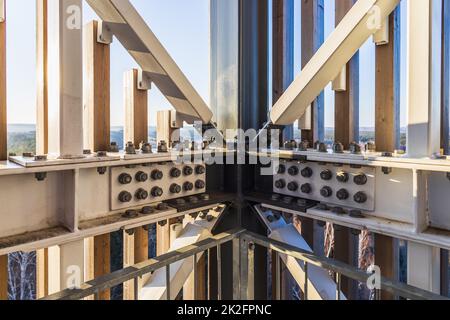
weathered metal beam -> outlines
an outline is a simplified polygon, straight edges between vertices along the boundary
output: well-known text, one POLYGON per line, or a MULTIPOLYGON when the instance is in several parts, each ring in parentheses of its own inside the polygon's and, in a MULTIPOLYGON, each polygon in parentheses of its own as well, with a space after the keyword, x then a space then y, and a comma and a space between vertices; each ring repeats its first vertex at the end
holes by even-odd
MULTIPOLYGON (((375 109, 375 140, 378 151, 392 152, 399 147, 400 141, 400 49, 401 46, 400 39, 401 34, 400 29, 400 5, 389 17, 388 34, 389 42, 385 44, 376 46, 375 109)), ((380 267, 383 276, 394 280, 398 279, 398 250, 397 241, 391 237, 379 234, 375 234, 375 257, 376 265, 380 267)), ((381 300, 391 300, 395 297, 389 292, 381 291, 381 300)))
POLYGON ((0 300, 8 300, 8 255, 2 255, 4 256, 0 256, 0 300))
POLYGON ((143 90, 139 89, 139 84, 138 80, 139 72, 136 68, 124 74, 124 86, 125 108, 125 117, 124 140, 125 144, 130 141, 134 143, 137 148, 141 142, 148 142, 148 90, 143 90))
MULTIPOLYGON (((351 59, 345 66, 345 84, 346 90, 340 91, 335 91, 335 141, 341 142, 344 146, 347 149, 352 141, 359 141, 359 52, 356 52, 351 59)), ((352 8, 354 4, 354 0, 336 0, 336 25, 338 26, 345 16, 352 8)))
MULTIPOLYGON (((98 236, 94 237, 94 279, 110 273, 111 262, 110 249, 110 234, 105 234, 98 236)), ((106 290, 100 291, 98 294, 98 298, 101 300, 110 300, 110 292, 109 288, 106 290)))
POLYGON ((390 41, 384 45, 377 45, 375 51, 376 55, 375 98, 375 140, 378 151, 392 152, 399 147, 400 139, 400 49, 401 45, 400 40, 401 35, 400 28, 400 15, 400 6, 389 16, 389 35, 390 41))
MULTIPOLYGON (((292 82, 294 78, 294 0, 274 0, 272 4, 272 50, 273 54, 272 73, 272 95, 273 105, 277 101, 292 82)), ((287 126, 283 129, 283 137, 284 141, 292 140, 294 136, 293 131, 293 125, 287 126)))
POLYGON ((100 151, 109 151, 110 142, 110 45, 98 42, 98 35, 101 31, 99 28, 100 25, 98 21, 90 21, 84 28, 84 56, 85 60, 84 65, 86 82, 84 84, 85 114, 84 112, 85 124, 85 147, 95 152, 100 151))
MULTIPOLYGON (((324 42, 324 0, 308 0, 301 2, 301 16, 302 18, 301 27, 302 38, 301 63, 302 70, 306 66, 314 55, 324 42)), ((324 93, 321 92, 308 108, 304 115, 300 118, 299 125, 302 140, 307 141, 312 145, 317 140, 323 141, 325 128, 324 127, 324 93)))

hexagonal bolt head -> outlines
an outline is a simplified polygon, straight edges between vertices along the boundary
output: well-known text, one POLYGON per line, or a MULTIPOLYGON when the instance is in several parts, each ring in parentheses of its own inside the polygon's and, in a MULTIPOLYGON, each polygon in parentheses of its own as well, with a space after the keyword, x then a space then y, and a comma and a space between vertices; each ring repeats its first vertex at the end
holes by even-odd
POLYGON ((111 142, 109 150, 112 153, 119 153, 119 148, 117 143, 115 142, 111 142))
POLYGON ((47 173, 45 172, 37 172, 39 173, 35 173, 35 177, 37 181, 41 182, 45 180, 47 177, 47 173))
POLYGON ((133 142, 128 142, 126 145, 125 150, 126 154, 131 155, 132 155, 136 154, 136 150, 133 142))
POLYGON ((97 170, 98 174, 102 175, 106 174, 107 170, 107 167, 98 167, 97 170))

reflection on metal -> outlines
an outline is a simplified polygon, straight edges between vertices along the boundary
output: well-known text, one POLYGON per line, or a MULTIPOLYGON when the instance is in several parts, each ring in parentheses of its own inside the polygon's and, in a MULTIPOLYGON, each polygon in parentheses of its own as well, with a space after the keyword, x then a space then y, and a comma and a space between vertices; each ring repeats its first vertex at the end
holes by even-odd
POLYGON ((210 103, 214 116, 214 120, 219 130, 236 129, 239 127, 238 120, 238 100, 239 78, 239 25, 238 21, 239 9, 239 0, 210 0, 210 61, 210 103))
MULTIPOLYGON (((239 255, 240 265, 233 264, 238 267, 240 275, 238 279, 233 276, 233 287, 239 286, 241 294, 234 293, 234 299, 252 299, 254 292, 254 267, 253 252, 257 245, 277 253, 284 254, 308 264, 309 269, 312 265, 338 274, 338 284, 342 276, 361 282, 365 284, 371 275, 354 267, 336 260, 318 256, 293 246, 241 229, 234 229, 180 249, 174 252, 170 252, 161 256, 95 279, 81 285, 79 289, 65 290, 45 298, 42 300, 79 300, 94 295, 98 296, 99 291, 105 290, 134 279, 156 271, 188 258, 229 242, 233 242, 233 252, 234 260, 239 255)), ((386 290, 404 298, 415 300, 448 300, 448 298, 418 288, 381 277, 381 289, 386 290)), ((339 294, 340 284, 336 288, 339 294)))
POLYGON ((111 31, 128 51, 140 66, 143 71, 147 72, 151 79, 177 111, 188 116, 193 117, 200 120, 204 123, 209 123, 212 118, 212 112, 165 49, 146 23, 133 6, 129 0, 86 0, 103 21, 107 24, 111 31))

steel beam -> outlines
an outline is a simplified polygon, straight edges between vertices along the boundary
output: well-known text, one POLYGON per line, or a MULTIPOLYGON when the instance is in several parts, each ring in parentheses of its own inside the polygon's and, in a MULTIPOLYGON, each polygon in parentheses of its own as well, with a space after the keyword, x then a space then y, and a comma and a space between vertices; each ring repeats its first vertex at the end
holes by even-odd
POLYGON ((442 53, 441 48, 442 16, 442 2, 437 0, 424 0, 420 1, 407 1, 407 7, 408 22, 407 37, 407 97, 408 117, 407 140, 407 154, 411 157, 427 157, 440 152, 440 139, 441 83, 441 63, 442 53))
POLYGON ((204 123, 208 123, 211 121, 213 114, 204 101, 188 80, 138 12, 128 0, 86 0, 102 20, 107 23, 112 33, 122 44, 125 48, 136 61, 143 71, 147 73, 153 82, 178 112, 202 121, 204 123))
POLYGON ((57 155, 63 158, 78 158, 83 157, 83 101, 82 48, 82 0, 61 0, 59 1, 49 1, 48 6, 49 13, 48 30, 48 66, 49 102, 48 106, 49 118, 49 153, 57 155))
POLYGON ((6 72, 7 74, 6 55, 6 7, 5 0, 0 0, 0 161, 7 159, 7 79, 6 72))
MULTIPOLYGON (((294 78, 294 0, 274 0, 272 4, 272 50, 273 54, 272 73, 272 95, 273 105, 277 101, 292 82, 294 78)), ((283 130, 283 140, 288 141, 294 139, 293 126, 286 126, 283 130)))
POLYGON ((358 0, 349 12, 305 67, 300 75, 293 83, 286 92, 274 106, 271 112, 270 118, 273 123, 279 125, 292 124, 304 114, 308 107, 326 86, 330 82, 336 78, 343 67, 353 56, 371 35, 378 31, 377 24, 373 21, 384 21, 395 8, 400 0, 358 0))

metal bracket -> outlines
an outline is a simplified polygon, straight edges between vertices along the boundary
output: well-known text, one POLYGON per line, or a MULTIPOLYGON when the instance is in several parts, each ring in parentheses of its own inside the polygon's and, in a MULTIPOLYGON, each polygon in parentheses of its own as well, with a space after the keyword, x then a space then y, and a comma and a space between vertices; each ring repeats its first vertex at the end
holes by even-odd
POLYGON ((151 82, 152 84, 151 78, 149 73, 144 71, 141 69, 139 69, 138 72, 138 79, 137 88, 140 90, 150 90, 151 88, 151 82))
POLYGON ((332 81, 332 90, 336 92, 343 92, 347 90, 346 82, 347 78, 347 68, 345 64, 344 66, 339 74, 337 78, 332 81))
POLYGON ((5 0, 0 0, 0 23, 4 22, 6 18, 5 7, 5 0))
POLYGON ((380 29, 373 35, 373 41, 377 46, 384 45, 388 44, 390 40, 389 37, 389 17, 387 17, 385 22, 381 25, 380 29))
POLYGON ((97 42, 104 44, 109 45, 113 42, 113 34, 110 27, 107 22, 102 21, 98 21, 97 36, 97 42))

